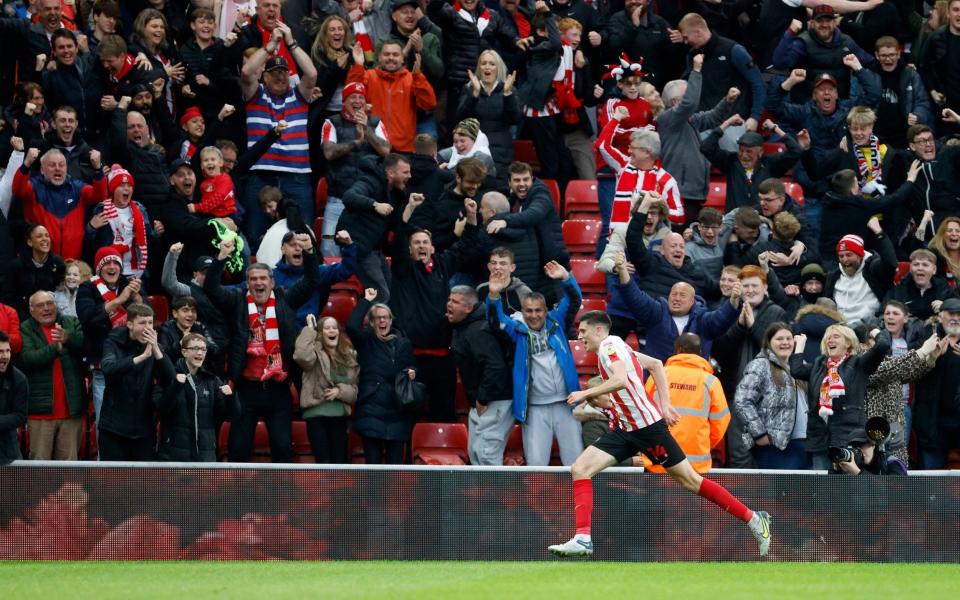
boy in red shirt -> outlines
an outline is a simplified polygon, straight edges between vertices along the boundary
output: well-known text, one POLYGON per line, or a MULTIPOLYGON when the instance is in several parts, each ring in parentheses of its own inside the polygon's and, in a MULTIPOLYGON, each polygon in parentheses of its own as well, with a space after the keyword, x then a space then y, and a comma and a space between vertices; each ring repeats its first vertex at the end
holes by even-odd
POLYGON ((201 151, 200 158, 202 171, 205 177, 200 186, 201 194, 201 202, 188 204, 187 207, 190 212, 217 217, 232 217, 236 212, 235 196, 233 183, 231 177, 223 171, 223 158, 222 153, 216 146, 207 146, 201 151))

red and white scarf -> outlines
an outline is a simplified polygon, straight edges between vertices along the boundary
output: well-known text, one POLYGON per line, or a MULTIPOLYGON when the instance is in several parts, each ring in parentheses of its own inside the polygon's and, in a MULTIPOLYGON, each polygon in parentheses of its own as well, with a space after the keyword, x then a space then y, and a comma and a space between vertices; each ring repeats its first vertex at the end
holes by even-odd
POLYGON ((375 46, 369 33, 365 19, 361 19, 353 23, 352 28, 355 40, 360 46, 364 53, 365 61, 371 61, 375 53, 375 46))
MULTIPOLYGON (((131 254, 130 264, 132 269, 142 271, 146 270, 148 254, 147 249, 147 241, 145 223, 141 212, 135 202, 131 201, 129 205, 133 219, 133 224, 135 248, 114 242, 115 247, 131 254)), ((103 203, 103 210, 102 215, 109 221, 113 221, 119 218, 118 208, 114 205, 112 198, 107 198, 103 203)))
POLYGON ((882 181, 882 160, 881 147, 877 135, 871 135, 869 142, 869 146, 871 153, 870 161, 868 161, 862 149, 859 145, 854 144, 854 152, 857 162, 861 185, 869 181, 882 181))
POLYGON ((818 415, 826 421, 834 413, 833 408, 833 399, 846 395, 845 385, 839 373, 839 367, 850 354, 845 354, 839 359, 827 358, 827 372, 821 384, 818 402, 819 408, 818 415))
POLYGON ((570 124, 577 123, 578 119, 577 110, 582 106, 582 102, 575 96, 574 88, 575 80, 575 53, 573 48, 565 39, 562 43, 562 52, 560 64, 554 77, 553 84, 556 96, 557 105, 562 113, 564 122, 570 124))
POLYGON ((463 8, 458 0, 454 3, 453 8, 461 18, 470 23, 475 23, 478 30, 478 35, 482 37, 485 29, 489 25, 490 15, 489 10, 485 7, 475 22, 473 16, 470 12, 463 8))
MULTIPOLYGON (((100 294, 105 304, 116 300, 118 296, 116 291, 110 289, 99 275, 92 277, 91 282, 100 294)), ((109 315, 112 328, 120 327, 126 324, 127 320, 127 312, 123 306, 118 306, 114 312, 109 315)))
MULTIPOLYGON (((287 378, 287 374, 283 369, 283 365, 276 309, 275 293, 271 292, 263 313, 263 346, 266 357, 266 368, 260 378, 261 382, 273 379, 281 383, 287 378)), ((246 297, 248 312, 248 321, 251 331, 257 327, 260 316, 259 310, 249 290, 246 297)))
POLYGON ((620 172, 617 179, 611 218, 611 225, 618 224, 626 224, 630 219, 633 202, 647 191, 657 191, 669 207, 669 219, 673 222, 682 223, 684 216, 683 206, 678 186, 674 178, 657 164, 652 170, 641 170, 628 163, 620 172))

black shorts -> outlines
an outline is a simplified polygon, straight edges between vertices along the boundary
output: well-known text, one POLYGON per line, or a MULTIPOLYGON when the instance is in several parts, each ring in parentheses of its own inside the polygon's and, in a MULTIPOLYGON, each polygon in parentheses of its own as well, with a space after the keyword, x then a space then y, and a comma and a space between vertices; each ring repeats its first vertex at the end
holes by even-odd
POLYGON ((613 456, 618 464, 640 452, 647 456, 653 464, 668 468, 676 465, 686 459, 686 455, 674 439, 665 422, 661 419, 652 425, 633 431, 627 432, 620 429, 610 430, 592 445, 597 448, 613 456))

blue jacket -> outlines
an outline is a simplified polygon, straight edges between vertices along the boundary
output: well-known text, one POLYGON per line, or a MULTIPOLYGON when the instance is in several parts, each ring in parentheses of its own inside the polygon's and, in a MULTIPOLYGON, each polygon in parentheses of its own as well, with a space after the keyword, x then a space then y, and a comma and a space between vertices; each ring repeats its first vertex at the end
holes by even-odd
MULTIPOLYGON (((679 335, 675 322, 669 311, 667 300, 663 298, 655 299, 641 290, 632 278, 627 284, 616 284, 615 288, 621 297, 632 310, 632 315, 646 330, 646 343, 643 353, 664 361, 674 354, 674 343, 679 335)), ((716 310, 709 310, 704 300, 698 295, 689 314, 689 319, 682 333, 695 333, 701 338, 701 356, 709 357, 713 339, 727 331, 737 321, 738 313, 731 305, 729 301, 723 301, 716 310)))
MULTIPOLYGON (((499 296, 494 302, 489 296, 486 300, 487 318, 493 330, 505 333, 516 345, 513 367, 513 412, 516 419, 521 422, 525 422, 527 410, 527 395, 530 383, 529 331, 523 320, 516 320, 504 314, 501 300, 499 296)), ((560 365, 568 392, 576 391, 580 389, 577 371, 567 338, 564 324, 569 316, 571 322, 579 309, 582 299, 582 293, 572 274, 564 285, 565 295, 556 308, 548 313, 544 326, 549 331, 548 344, 554 352, 560 365)))
MULTIPOLYGON (((357 262, 357 252, 355 243, 341 247, 342 262, 319 266, 319 283, 308 301, 297 310, 295 321, 298 331, 306 325, 306 315, 311 314, 319 316, 324 309, 333 284, 344 281, 352 276, 356 270, 357 262)), ((290 288, 297 282, 304 277, 304 266, 295 266, 287 264, 281 259, 276 265, 273 272, 276 287, 290 288)))

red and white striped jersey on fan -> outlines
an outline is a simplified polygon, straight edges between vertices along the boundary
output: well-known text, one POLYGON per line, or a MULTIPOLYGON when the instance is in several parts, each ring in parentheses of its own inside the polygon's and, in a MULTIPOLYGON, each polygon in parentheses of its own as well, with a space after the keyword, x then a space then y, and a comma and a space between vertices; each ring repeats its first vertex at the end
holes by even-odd
POLYGON ((620 361, 626 366, 627 380, 626 386, 620 390, 610 394, 614 406, 607 410, 612 428, 618 428, 624 431, 632 431, 644 428, 662 419, 660 409, 647 395, 644 387, 643 370, 634 352, 620 337, 610 335, 599 344, 598 355, 600 372, 603 379, 608 380, 613 374, 613 364, 620 361))

